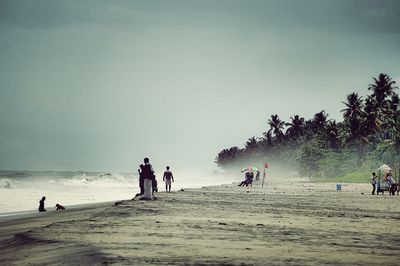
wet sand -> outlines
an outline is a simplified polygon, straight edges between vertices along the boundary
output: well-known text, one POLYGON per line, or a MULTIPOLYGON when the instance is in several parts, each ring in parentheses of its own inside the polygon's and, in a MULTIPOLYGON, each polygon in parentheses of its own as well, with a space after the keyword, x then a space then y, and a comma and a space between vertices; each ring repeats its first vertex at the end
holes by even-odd
POLYGON ((166 265, 171 264, 232 265, 319 265, 323 264, 346 265, 400 265, 400 196, 371 195, 370 184, 348 184, 343 186, 341 191, 336 191, 333 183, 312 183, 300 179, 284 183, 269 184, 263 189, 258 185, 248 188, 239 187, 235 184, 192 189, 169 193, 158 193, 158 200, 150 201, 128 200, 119 202, 115 205, 103 204, 71 211, 47 213, 41 217, 0 222, 0 265, 32 265, 55 264, 80 265, 166 265))

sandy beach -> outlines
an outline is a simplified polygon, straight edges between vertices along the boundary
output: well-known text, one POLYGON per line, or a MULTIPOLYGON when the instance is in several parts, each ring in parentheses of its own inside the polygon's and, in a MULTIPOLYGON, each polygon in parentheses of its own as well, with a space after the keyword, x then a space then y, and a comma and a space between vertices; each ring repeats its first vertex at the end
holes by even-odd
POLYGON ((370 195, 370 184, 344 184, 341 191, 336 191, 334 183, 313 183, 299 179, 288 182, 269 184, 262 189, 258 184, 248 188, 238 187, 237 183, 228 185, 205 187, 201 189, 188 189, 171 193, 157 193, 158 200, 150 201, 128 200, 115 203, 105 203, 63 212, 50 212, 38 217, 13 220, 3 220, 0 224, 0 265, 44 265, 55 264, 78 265, 170 265, 198 265, 320 265, 324 264, 343 265, 399 265, 400 232, 398 228, 400 220, 400 196, 370 195))

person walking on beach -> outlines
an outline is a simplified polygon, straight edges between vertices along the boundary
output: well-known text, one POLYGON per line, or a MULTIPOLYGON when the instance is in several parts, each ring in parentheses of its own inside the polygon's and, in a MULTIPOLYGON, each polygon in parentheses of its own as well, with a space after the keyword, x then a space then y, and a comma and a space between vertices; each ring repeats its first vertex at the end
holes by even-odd
POLYGON ((373 196, 375 193, 377 181, 376 179, 377 179, 376 173, 374 171, 372 174, 371 180, 371 184, 373 188, 372 193, 373 196))
POLYGON ((143 200, 152 200, 153 198, 152 191, 153 193, 153 186, 152 188, 153 181, 155 178, 155 176, 153 168, 149 161, 149 158, 145 157, 147 158, 144 158, 144 164, 141 172, 143 176, 144 182, 144 193, 142 198, 140 199, 143 200))
POLYGON ((171 181, 174 182, 174 178, 172 173, 169 169, 171 168, 168 166, 167 166, 163 176, 163 181, 165 181, 166 192, 170 192, 171 190, 171 181))
POLYGON ((39 209, 38 207, 39 212, 46 212, 45 206, 45 202, 46 198, 44 195, 41 200, 39 202, 39 209))

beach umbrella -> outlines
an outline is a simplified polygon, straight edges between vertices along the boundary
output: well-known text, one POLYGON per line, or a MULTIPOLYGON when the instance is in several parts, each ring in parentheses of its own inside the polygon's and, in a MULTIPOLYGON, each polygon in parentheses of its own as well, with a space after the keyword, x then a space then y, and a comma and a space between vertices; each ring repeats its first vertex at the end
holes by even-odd
POLYGON ((260 172, 260 170, 256 167, 253 166, 249 166, 244 168, 240 171, 243 172, 251 172, 255 171, 260 172))
POLYGON ((392 170, 388 165, 384 164, 378 168, 378 170, 385 171, 391 171, 392 170))

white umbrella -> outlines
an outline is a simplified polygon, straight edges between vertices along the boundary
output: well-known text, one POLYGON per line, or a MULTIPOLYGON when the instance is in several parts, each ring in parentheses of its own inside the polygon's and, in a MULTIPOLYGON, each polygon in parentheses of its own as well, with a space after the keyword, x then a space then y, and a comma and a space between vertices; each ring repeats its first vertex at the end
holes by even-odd
POLYGON ((250 172, 255 171, 260 172, 260 171, 257 167, 249 166, 250 167, 246 167, 241 170, 241 172, 250 172))
POLYGON ((384 164, 378 168, 378 170, 387 171, 391 171, 392 170, 388 165, 384 164))

